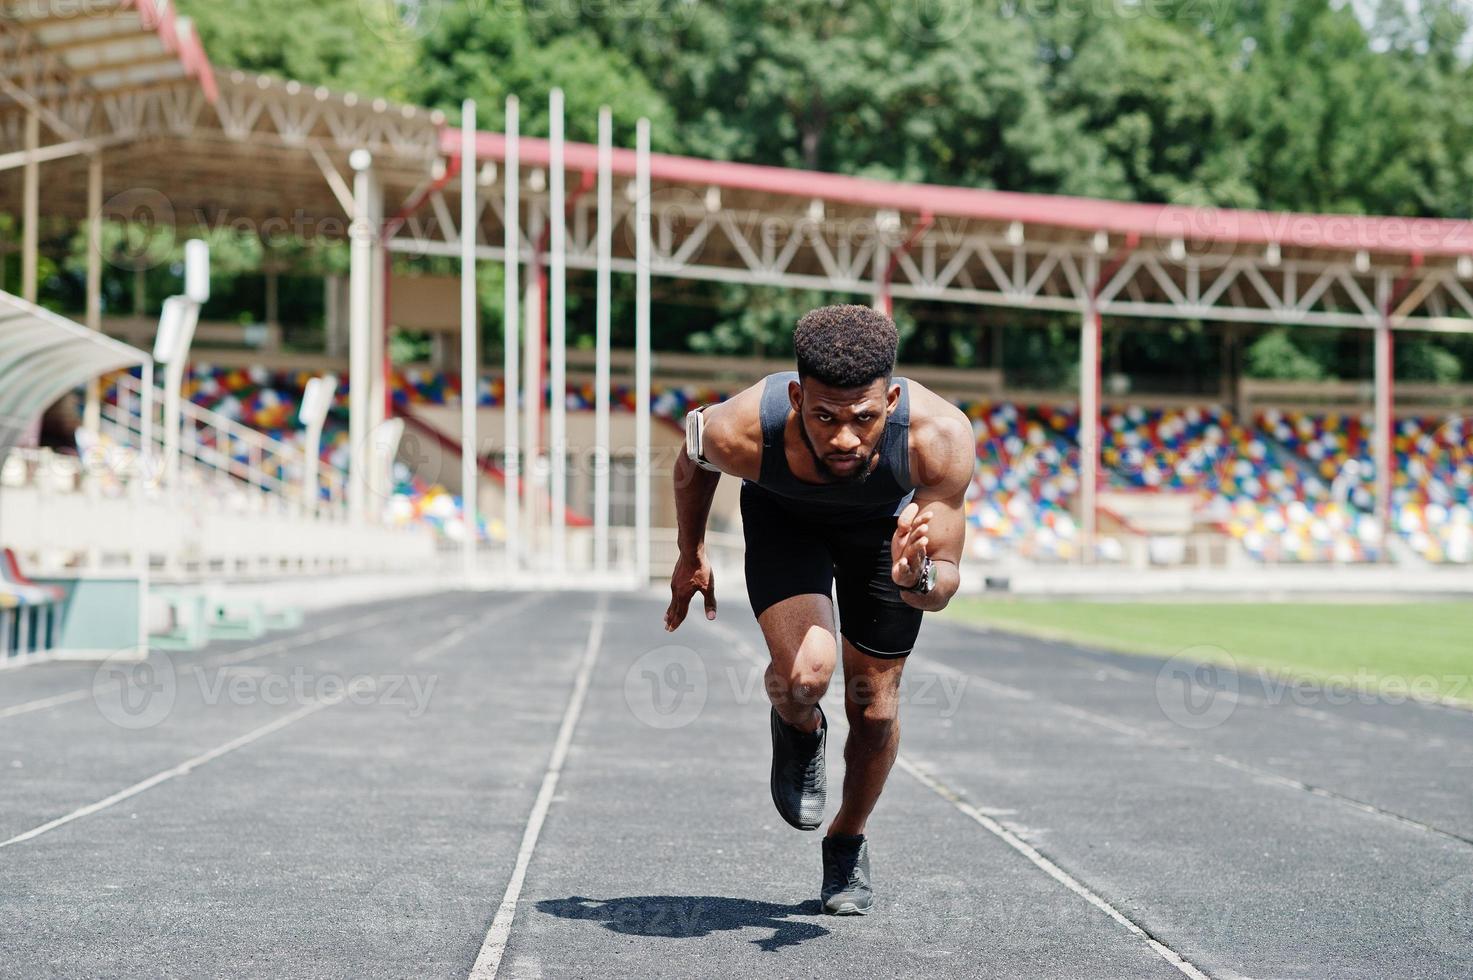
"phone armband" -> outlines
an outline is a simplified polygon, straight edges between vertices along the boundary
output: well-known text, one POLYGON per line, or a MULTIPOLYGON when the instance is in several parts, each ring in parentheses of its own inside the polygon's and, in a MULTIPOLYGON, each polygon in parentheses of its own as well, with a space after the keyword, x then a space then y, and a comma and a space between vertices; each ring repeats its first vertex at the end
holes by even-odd
POLYGON ((722 472, 717 466, 711 463, 703 455, 703 436, 704 424, 703 407, 688 411, 685 419, 686 451, 687 457, 698 466, 709 471, 722 472))

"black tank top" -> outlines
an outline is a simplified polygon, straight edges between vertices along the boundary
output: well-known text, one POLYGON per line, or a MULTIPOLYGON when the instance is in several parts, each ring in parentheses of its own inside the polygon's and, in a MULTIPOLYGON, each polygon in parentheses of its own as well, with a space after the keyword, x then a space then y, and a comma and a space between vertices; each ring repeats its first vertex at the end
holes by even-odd
MULTIPOLYGON (((825 521, 899 515, 914 495, 909 463, 909 400, 908 379, 895 375, 892 380, 901 386, 897 407, 888 417, 879 450, 881 458, 868 478, 860 483, 834 483, 818 485, 797 480, 788 466, 783 438, 787 419, 792 411, 787 392, 789 381, 799 379, 796 370, 766 375, 760 410, 763 439, 761 467, 756 486, 781 498, 782 505, 791 511, 825 521)), ((755 482, 743 479, 744 486, 755 482)))

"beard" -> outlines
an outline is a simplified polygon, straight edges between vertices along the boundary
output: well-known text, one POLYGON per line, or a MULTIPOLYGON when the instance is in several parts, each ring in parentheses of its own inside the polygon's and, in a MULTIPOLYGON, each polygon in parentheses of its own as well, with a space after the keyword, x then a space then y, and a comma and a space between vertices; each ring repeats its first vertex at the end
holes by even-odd
POLYGON ((871 466, 875 456, 883 452, 888 434, 888 424, 883 428, 881 440, 874 451, 858 454, 858 464, 851 473, 841 473, 831 468, 810 439, 805 427, 800 421, 799 428, 801 437, 813 460, 816 470, 836 483, 847 484, 864 484, 872 474, 871 466))

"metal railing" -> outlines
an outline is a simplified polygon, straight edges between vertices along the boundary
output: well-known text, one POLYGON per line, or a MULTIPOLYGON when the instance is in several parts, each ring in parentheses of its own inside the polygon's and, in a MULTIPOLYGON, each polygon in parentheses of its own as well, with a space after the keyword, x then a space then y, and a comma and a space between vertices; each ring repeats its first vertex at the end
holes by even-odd
MULTIPOLYGON (((180 401, 182 435, 178 443, 181 460, 190 464, 188 476, 181 466, 181 480, 247 490, 285 506, 290 505, 330 520, 346 519, 347 473, 332 464, 320 464, 317 471, 318 500, 306 500, 307 447, 282 441, 190 401, 180 401)), ((149 483, 154 486, 166 468, 162 389, 156 389, 153 416, 146 426, 141 414, 141 381, 128 374, 115 379, 116 398, 102 404, 103 435, 122 445, 142 448, 147 431, 149 444, 143 454, 145 466, 153 467, 149 483)))

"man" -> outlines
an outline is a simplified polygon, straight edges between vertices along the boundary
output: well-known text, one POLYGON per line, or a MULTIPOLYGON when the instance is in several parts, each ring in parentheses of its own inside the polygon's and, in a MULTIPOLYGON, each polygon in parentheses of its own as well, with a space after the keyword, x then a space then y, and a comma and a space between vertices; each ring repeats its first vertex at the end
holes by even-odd
POLYGON ((899 339, 892 319, 866 306, 842 305, 815 309, 799 320, 794 337, 798 371, 776 372, 719 404, 696 409, 687 417, 687 450, 675 467, 679 555, 671 580, 672 600, 664 618, 667 632, 681 625, 695 592, 703 593, 707 619, 716 618, 714 584, 704 547, 705 526, 720 473, 740 477, 748 596, 771 655, 766 674, 773 756, 770 790, 780 815, 799 830, 820 826, 826 801, 825 752, 827 721, 819 704, 834 672, 837 644, 831 589, 836 581, 849 735, 841 804, 823 841, 822 907, 830 914, 866 914, 873 907, 865 824, 881 793, 898 750, 898 686, 906 657, 914 646, 924 611, 942 609, 957 590, 964 539, 964 497, 975 467, 971 423, 960 409, 917 383, 892 374, 899 339))

